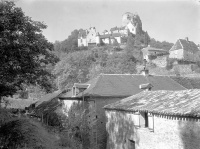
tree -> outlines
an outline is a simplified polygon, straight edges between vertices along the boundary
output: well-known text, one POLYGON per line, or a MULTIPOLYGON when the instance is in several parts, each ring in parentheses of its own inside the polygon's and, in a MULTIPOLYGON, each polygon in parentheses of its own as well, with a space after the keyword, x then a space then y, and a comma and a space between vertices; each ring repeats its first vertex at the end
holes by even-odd
POLYGON ((58 58, 52 54, 53 46, 42 34, 42 29, 45 29, 47 26, 43 23, 38 21, 34 21, 29 17, 25 15, 21 8, 15 6, 14 2, 6 1, 1 1, 0 4, 0 60, 0 97, 10 95, 12 95, 23 86, 23 84, 29 85, 30 84, 34 85, 38 85, 47 90, 45 91, 50 91, 52 87, 52 81, 53 75, 46 68, 46 66, 54 65, 58 60, 58 58))
MULTIPOLYGON (((127 44, 125 48, 126 53, 127 53, 134 56, 137 61, 142 61, 142 54, 141 50, 142 48, 141 44, 134 36, 130 34, 128 37, 127 44)), ((140 35, 137 35, 138 38, 140 35)))

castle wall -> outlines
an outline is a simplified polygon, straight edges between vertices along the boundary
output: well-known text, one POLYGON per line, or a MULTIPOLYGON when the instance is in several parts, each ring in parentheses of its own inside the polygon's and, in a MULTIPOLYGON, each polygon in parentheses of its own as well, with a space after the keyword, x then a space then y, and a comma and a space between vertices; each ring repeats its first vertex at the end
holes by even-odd
POLYGON ((87 41, 87 39, 85 38, 82 38, 78 39, 78 47, 84 46, 88 46, 87 41))
POLYGON ((129 22, 127 26, 129 30, 132 34, 136 34, 136 28, 130 21, 130 24, 129 22))
POLYGON ((200 119, 173 116, 169 116, 153 115, 153 129, 136 127, 136 122, 135 118, 132 113, 130 113, 119 111, 106 111, 106 115, 108 119, 106 126, 109 136, 107 149, 129 149, 131 143, 133 145, 131 149, 135 147, 135 149, 200 149, 200 144, 199 142, 200 138, 200 119))
POLYGON ((120 45, 121 43, 121 37, 115 37, 115 38, 120 45))
POLYGON ((91 27, 89 30, 89 32, 87 36, 87 42, 90 43, 96 43, 96 35, 97 35, 95 27, 91 27))

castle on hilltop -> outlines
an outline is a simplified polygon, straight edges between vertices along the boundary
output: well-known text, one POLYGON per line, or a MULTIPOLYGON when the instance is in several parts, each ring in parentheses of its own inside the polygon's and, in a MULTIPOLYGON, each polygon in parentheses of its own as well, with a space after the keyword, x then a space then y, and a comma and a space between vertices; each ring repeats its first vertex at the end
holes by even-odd
POLYGON ((141 28, 141 21, 138 15, 128 12, 122 15, 122 26, 120 27, 115 27, 110 29, 110 31, 106 30, 101 34, 98 33, 100 32, 97 32, 95 27, 90 27, 89 30, 85 30, 81 32, 79 32, 78 39, 78 47, 85 46, 94 46, 102 44, 112 44, 115 42, 119 43, 120 45, 122 42, 122 37, 127 37, 129 33, 136 34, 139 28, 141 28))

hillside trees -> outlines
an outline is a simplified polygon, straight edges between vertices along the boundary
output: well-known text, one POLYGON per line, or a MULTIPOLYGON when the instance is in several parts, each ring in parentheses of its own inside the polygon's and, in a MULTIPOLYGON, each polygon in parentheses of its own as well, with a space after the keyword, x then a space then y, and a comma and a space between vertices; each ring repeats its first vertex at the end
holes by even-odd
POLYGON ((153 38, 151 38, 149 44, 152 48, 153 47, 166 50, 170 50, 173 45, 173 43, 170 43, 166 41, 161 41, 163 42, 157 41, 153 38))
POLYGON ((134 73, 136 73, 136 64, 138 61, 134 56, 132 52, 127 52, 125 51, 121 53, 114 52, 110 52, 112 51, 110 46, 104 46, 102 47, 96 47, 90 50, 84 51, 79 51, 71 53, 66 54, 56 66, 54 70, 54 74, 59 78, 58 80, 60 88, 64 88, 72 86, 75 83, 84 83, 90 79, 95 77, 99 75, 100 73, 113 74, 134 73))
POLYGON ((125 51, 129 54, 134 56, 137 61, 142 61, 142 54, 141 50, 143 47, 141 41, 142 40, 144 39, 139 35, 133 36, 131 33, 128 37, 126 47, 125 46, 125 51))
POLYGON ((81 50, 87 50, 87 47, 78 47, 78 36, 79 32, 83 32, 83 29, 79 29, 79 30, 76 29, 71 32, 71 35, 67 36, 69 37, 63 41, 56 41, 54 44, 54 49, 57 56, 59 57, 63 54, 61 53, 70 53, 81 50))
POLYGON ((14 94, 16 91, 22 87, 22 84, 29 84, 38 85, 47 90, 45 91, 50 91, 52 87, 52 80, 53 76, 46 66, 53 66, 58 60, 52 53, 53 45, 45 39, 41 31, 47 27, 44 23, 38 21, 34 21, 29 17, 25 15, 21 8, 15 7, 14 2, 6 1, 1 1, 0 4, 0 60, 0 97, 14 94))

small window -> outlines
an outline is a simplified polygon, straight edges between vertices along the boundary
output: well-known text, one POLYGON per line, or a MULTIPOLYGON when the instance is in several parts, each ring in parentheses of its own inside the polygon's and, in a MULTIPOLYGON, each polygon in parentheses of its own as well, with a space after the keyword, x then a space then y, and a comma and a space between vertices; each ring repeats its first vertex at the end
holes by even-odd
POLYGON ((154 118, 152 114, 148 113, 148 125, 150 126, 148 126, 151 131, 154 131, 154 118))
POLYGON ((140 127, 148 127, 148 113, 146 112, 140 112, 140 127))
POLYGON ((128 149, 135 149, 136 148, 135 143, 135 141, 131 140, 129 140, 128 145, 128 149))
POLYGON ((98 118, 97 114, 96 116, 96 120, 98 118))

